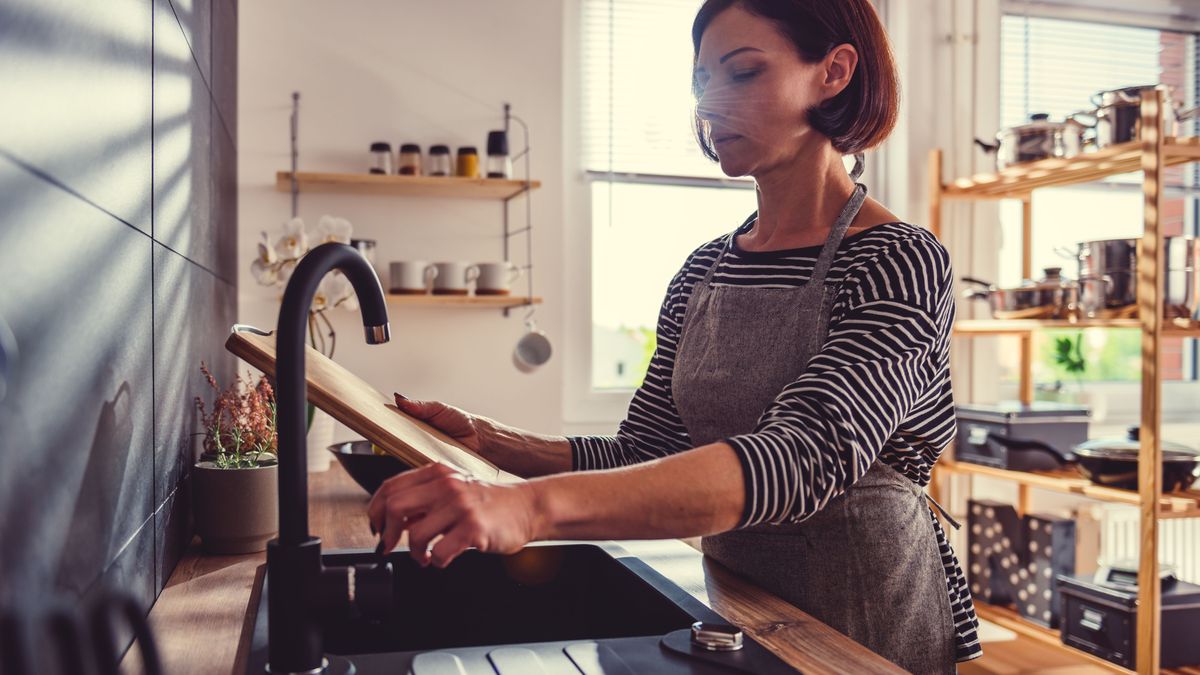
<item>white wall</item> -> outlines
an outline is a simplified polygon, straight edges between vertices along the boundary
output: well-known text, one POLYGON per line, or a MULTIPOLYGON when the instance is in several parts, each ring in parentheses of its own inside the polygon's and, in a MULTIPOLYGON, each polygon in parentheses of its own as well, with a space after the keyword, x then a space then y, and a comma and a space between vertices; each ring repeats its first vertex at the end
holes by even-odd
MULTIPOLYGON (((563 3, 556 0, 508 0, 502 3, 459 0, 432 2, 373 0, 334 3, 315 0, 258 0, 240 3, 239 60, 239 321, 273 329, 278 311, 278 290, 258 286, 248 271, 260 230, 277 230, 290 215, 290 195, 274 191, 275 172, 290 167, 288 121, 293 89, 301 92, 300 171, 365 171, 369 143, 376 140, 422 144, 475 145, 484 153, 487 131, 502 127, 504 101, 530 125, 533 178, 543 183, 533 196, 534 293, 546 297, 535 316, 557 349, 552 360, 535 374, 518 373, 511 361, 511 349, 524 330, 522 310, 504 318, 499 310, 390 307, 393 340, 384 346, 367 347, 357 313, 337 311, 338 347, 335 359, 386 393, 400 391, 411 397, 443 400, 517 426, 548 433, 562 432, 563 305, 567 302, 561 261, 565 223, 563 197, 563 3)), ((490 201, 310 194, 301 193, 299 213, 311 226, 325 212, 351 220, 356 236, 378 240, 378 266, 386 288, 387 261, 401 259, 485 261, 501 259, 501 203, 490 201)), ((509 205, 514 229, 523 225, 525 206, 520 198, 509 205)), ((513 259, 525 265, 525 234, 513 238, 513 259)), ((509 135, 514 154, 522 142, 518 124, 509 135)), ((354 437, 348 429, 339 428, 337 438, 354 437)))

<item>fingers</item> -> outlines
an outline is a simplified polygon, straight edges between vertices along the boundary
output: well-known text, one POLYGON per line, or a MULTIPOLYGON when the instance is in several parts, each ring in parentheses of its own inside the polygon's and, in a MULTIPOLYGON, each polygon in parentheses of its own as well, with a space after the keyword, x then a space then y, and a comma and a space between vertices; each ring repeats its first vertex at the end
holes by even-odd
POLYGON ((434 546, 430 555, 430 563, 439 568, 444 568, 464 551, 472 547, 484 548, 482 540, 482 528, 477 520, 471 517, 463 517, 458 520, 449 532, 444 535, 434 546))
POLYGON ((381 533, 380 549, 383 554, 390 553, 397 545, 404 531, 411 523, 408 519, 396 517, 388 519, 381 533))
POLYGON ((386 480, 375 493, 372 497, 367 507, 369 522, 373 532, 381 532, 385 526, 385 520, 389 502, 393 495, 405 494, 432 481, 454 475, 457 470, 444 464, 434 463, 398 474, 386 480))
POLYGON ((408 528, 409 538, 408 542, 412 558, 423 566, 427 566, 431 560, 428 551, 430 542, 452 528, 462 515, 462 509, 444 503, 433 507, 424 517, 410 523, 408 528))
POLYGON ((423 420, 428 420, 442 413, 446 408, 446 404, 439 401, 421 401, 407 398, 398 393, 394 393, 394 398, 396 406, 405 413, 423 420))

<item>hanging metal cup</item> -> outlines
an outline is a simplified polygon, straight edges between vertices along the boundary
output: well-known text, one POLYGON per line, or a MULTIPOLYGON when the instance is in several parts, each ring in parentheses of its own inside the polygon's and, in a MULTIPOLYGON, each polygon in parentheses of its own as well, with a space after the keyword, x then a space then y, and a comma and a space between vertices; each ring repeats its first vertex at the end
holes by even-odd
POLYGON ((538 329, 530 316, 525 319, 527 331, 518 341, 513 351, 513 362, 519 371, 529 373, 548 362, 552 354, 552 346, 545 333, 538 329))

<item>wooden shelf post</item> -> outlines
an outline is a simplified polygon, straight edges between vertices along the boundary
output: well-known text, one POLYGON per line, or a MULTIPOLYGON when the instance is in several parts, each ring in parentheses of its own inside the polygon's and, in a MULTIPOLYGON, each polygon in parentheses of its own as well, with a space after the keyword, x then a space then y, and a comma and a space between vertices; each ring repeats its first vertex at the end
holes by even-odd
POLYGON ((1161 590, 1158 572, 1158 505, 1162 491, 1162 461, 1160 436, 1161 414, 1161 371, 1160 367, 1163 307, 1162 289, 1163 269, 1161 218, 1162 209, 1163 145, 1161 134, 1163 120, 1162 92, 1155 88, 1153 96, 1142 96, 1140 121, 1144 202, 1144 229, 1137 261, 1137 291, 1138 315, 1142 325, 1141 421, 1139 459, 1140 526, 1136 655, 1137 672, 1147 675, 1160 672, 1161 590))

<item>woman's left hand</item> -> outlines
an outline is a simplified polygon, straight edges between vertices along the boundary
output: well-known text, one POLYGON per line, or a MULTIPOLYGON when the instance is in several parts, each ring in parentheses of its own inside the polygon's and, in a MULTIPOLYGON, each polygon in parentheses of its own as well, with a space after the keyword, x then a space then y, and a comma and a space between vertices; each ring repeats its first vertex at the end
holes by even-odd
POLYGON ((466 549, 474 547, 483 552, 514 553, 539 536, 534 494, 528 483, 498 484, 472 478, 449 466, 435 463, 399 474, 385 481, 369 501, 368 512, 372 531, 382 533, 382 546, 387 553, 395 547, 406 529, 412 557, 424 567, 430 563, 442 569, 466 549), (427 547, 440 536, 430 552, 427 547))

